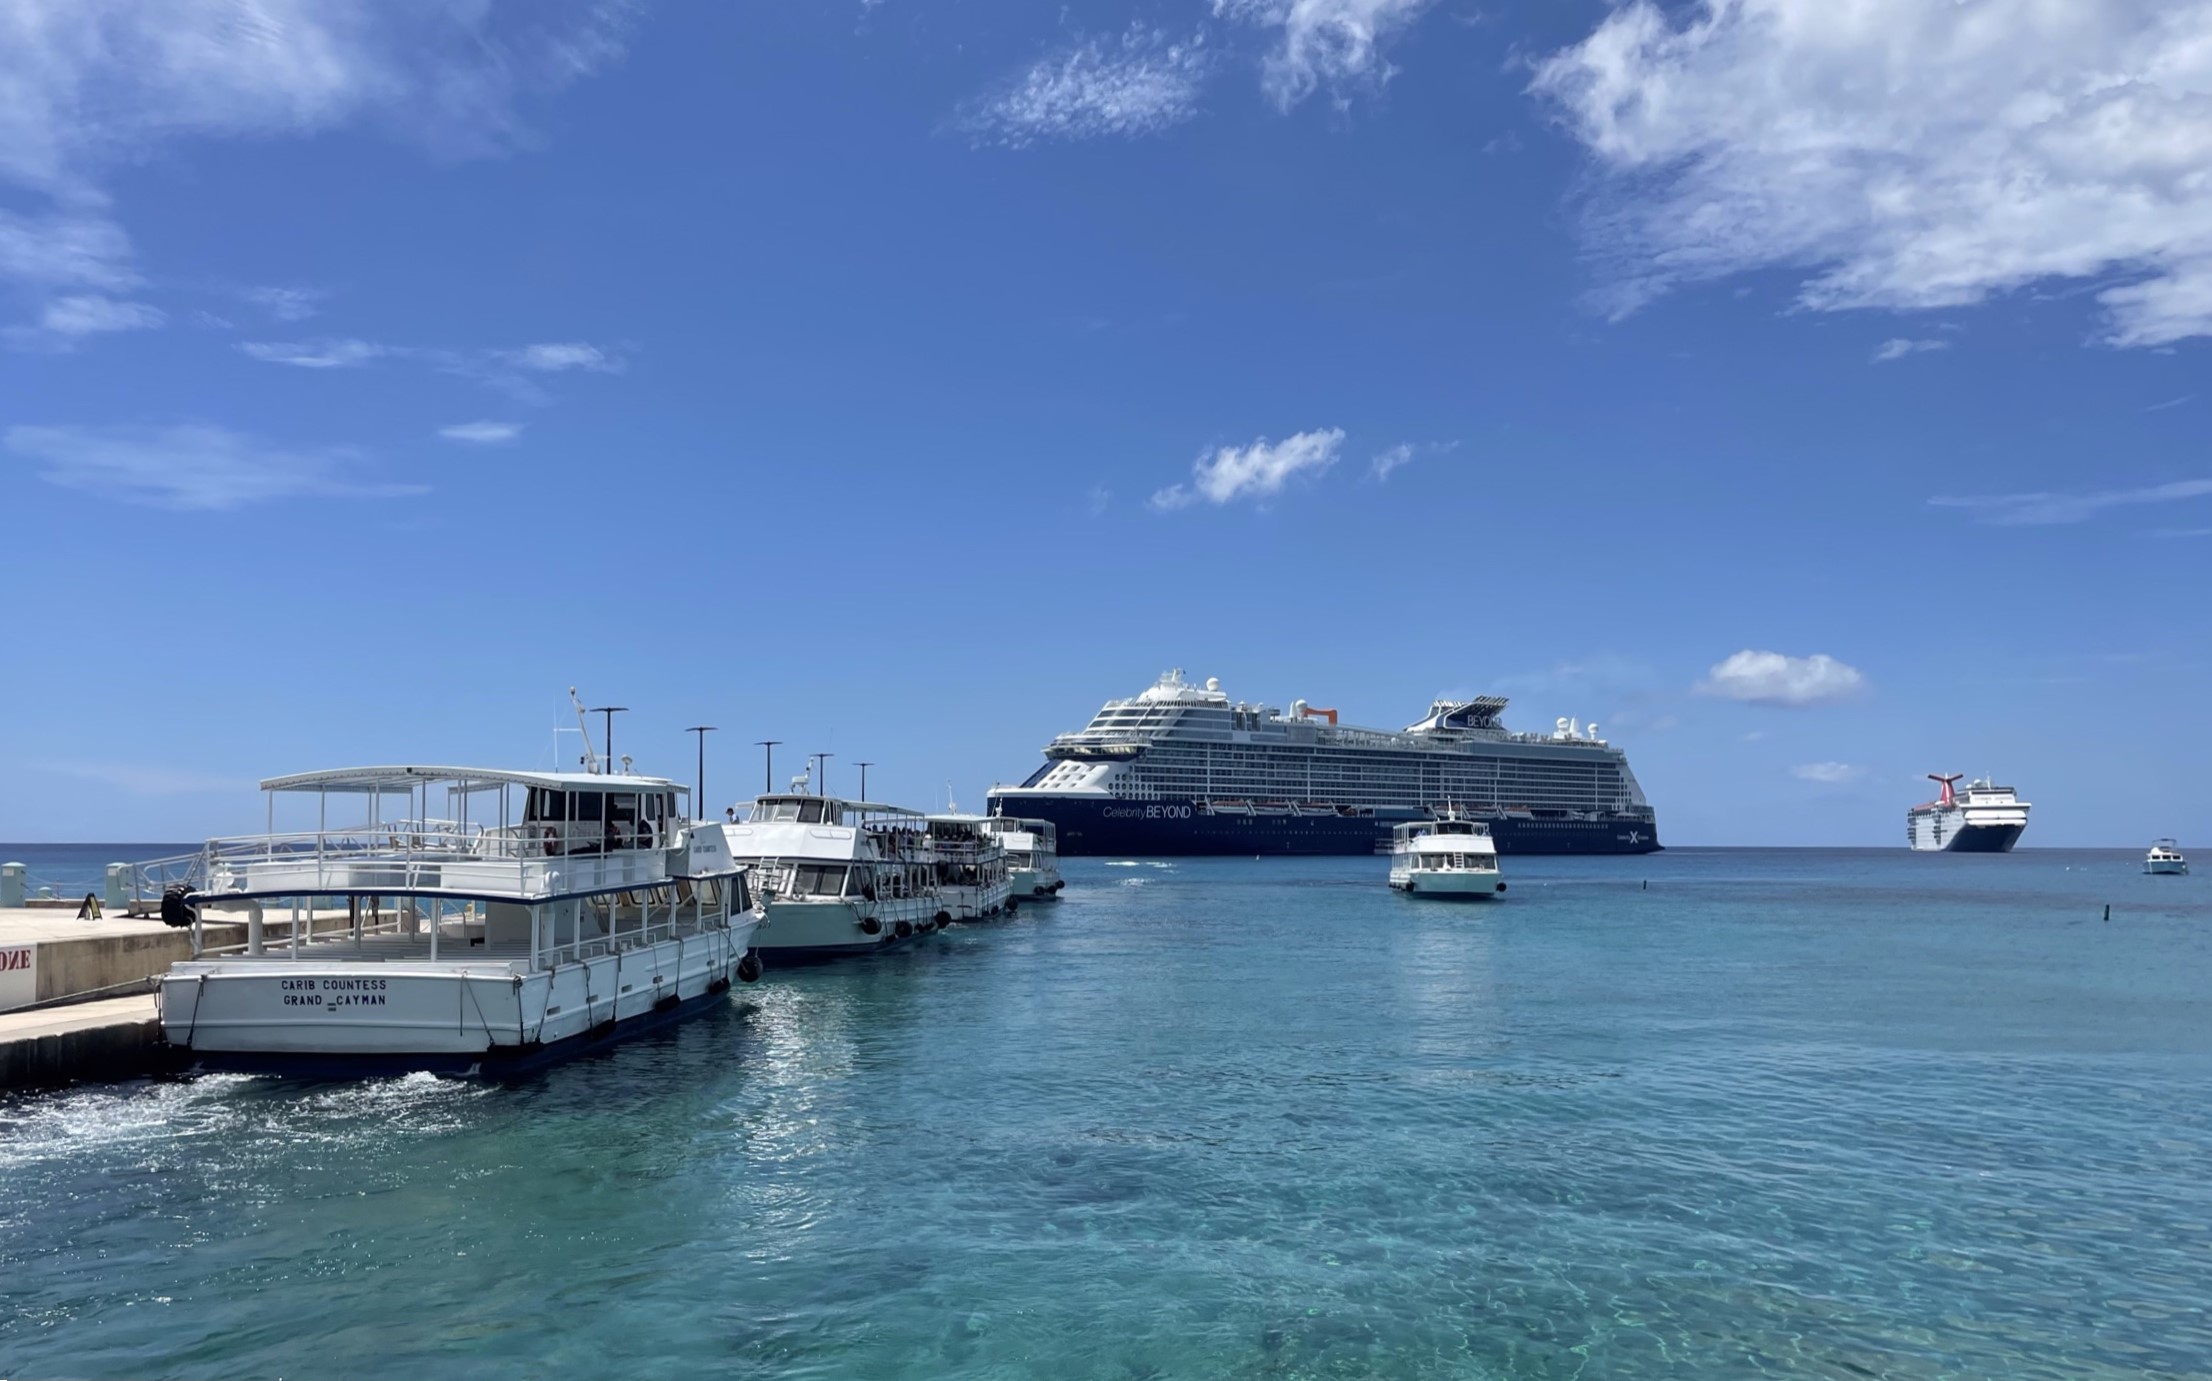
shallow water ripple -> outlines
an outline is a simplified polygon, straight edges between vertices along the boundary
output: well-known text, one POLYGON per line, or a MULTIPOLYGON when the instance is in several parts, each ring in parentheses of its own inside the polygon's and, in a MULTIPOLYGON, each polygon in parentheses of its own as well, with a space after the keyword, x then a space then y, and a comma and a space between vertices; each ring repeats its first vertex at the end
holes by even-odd
POLYGON ((2000 1377, 2212 1376, 2212 1103, 2212 886, 2142 878, 2116 853, 1940 861, 1887 853, 1677 853, 1641 861, 1513 860, 1506 905, 1442 907, 1388 894, 1370 861, 1076 863, 1068 900, 872 962, 777 975, 705 1020, 513 1087, 407 1079, 346 1086, 221 1077, 98 1088, 0 1103, 0 1375, 233 1377, 396 1374, 1002 1378, 2000 1377))

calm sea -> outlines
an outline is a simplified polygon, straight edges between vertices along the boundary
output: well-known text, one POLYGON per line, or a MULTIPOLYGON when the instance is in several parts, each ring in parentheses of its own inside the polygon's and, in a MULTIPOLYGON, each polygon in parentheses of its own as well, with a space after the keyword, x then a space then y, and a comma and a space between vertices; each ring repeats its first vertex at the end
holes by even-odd
POLYGON ((1508 898, 1483 908, 1392 895, 1375 860, 1072 863, 1066 901, 872 960, 771 976, 691 1026, 509 1087, 406 1078, 351 1085, 215 1076, 0 1101, 0 1374, 13 1377, 542 1376, 855 1378, 2008 1377, 2204 1375, 2212 1360, 2212 878, 2145 878, 2134 853, 2036 851, 1957 859, 1900 852, 1674 851, 1645 860, 1508 860, 1508 898))

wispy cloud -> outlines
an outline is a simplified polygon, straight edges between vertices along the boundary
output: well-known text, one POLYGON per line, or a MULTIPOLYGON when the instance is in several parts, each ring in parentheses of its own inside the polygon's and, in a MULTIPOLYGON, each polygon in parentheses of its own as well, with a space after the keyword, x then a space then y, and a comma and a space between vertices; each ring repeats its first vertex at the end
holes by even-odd
POLYGON ((962 114, 958 124, 977 142, 1018 148, 1047 141, 1154 135, 1192 118, 1211 59, 1201 36, 1174 38, 1163 30, 1135 25, 1117 40, 1088 38, 1047 57, 962 114))
MULTIPOLYGON (((627 38, 631 0, 483 0, 461 5, 393 5, 367 0, 6 0, 0 13, 0 182, 20 208, 0 213, 0 278, 33 291, 126 291, 141 283, 133 247, 102 185, 114 164, 147 159, 162 142, 179 138, 299 136, 356 124, 398 131, 454 157, 497 153, 527 137, 516 111, 522 95, 561 87, 617 59, 627 38)), ((268 304, 279 313, 300 305, 293 300, 268 304)))
POLYGON ((1395 71, 1382 56, 1385 45, 1429 8, 1432 0, 1213 0, 1212 11, 1219 18, 1265 26, 1279 32, 1278 41, 1262 69, 1264 90, 1281 107, 1288 109, 1325 85, 1339 92, 1358 83, 1384 81, 1395 71))
POLYGON ((2030 526, 2080 523, 2113 508, 2161 504, 2212 494, 2212 479, 2193 479, 2137 488, 2073 493, 2040 492, 1984 496, 1937 496, 1927 501, 1932 505, 1969 511, 1982 523, 2004 526, 2030 526))
POLYGON ((97 294, 79 294, 48 300, 35 326, 6 328, 5 334, 10 343, 25 349, 66 350, 85 338, 99 334, 159 328, 167 320, 164 312, 144 303, 116 299, 97 294))
POLYGON ((1892 362, 1915 354, 1950 349, 1951 342, 1939 339, 1921 339, 1891 338, 1876 348, 1871 357, 1874 363, 1892 362))
POLYGON ((2196 393, 2191 393, 2153 404, 2141 410, 2146 413, 2160 412, 2182 406, 2196 400, 2200 395, 2196 393))
POLYGON ((1402 443, 1391 447, 1373 457, 1370 463, 1370 475, 1376 482, 1385 482, 1397 470, 1423 455, 1448 453, 1456 447, 1456 442, 1422 444, 1402 443))
POLYGON ((540 402, 545 397, 536 377, 574 372, 617 374, 628 366, 623 353, 582 342, 536 343, 517 347, 465 348, 409 346, 346 338, 321 338, 286 342, 242 342, 238 348, 249 357, 268 363, 313 369, 355 368, 383 360, 412 362, 501 389, 521 401, 540 402))
POLYGON ((1280 493, 1295 476, 1322 473, 1336 463, 1345 434, 1341 428, 1297 433, 1273 444, 1262 438, 1245 447, 1222 447, 1194 461, 1191 485, 1176 484, 1156 492, 1149 501, 1151 507, 1161 511, 1177 509, 1202 501, 1220 506, 1244 498, 1266 498, 1280 493))
POLYGON ((1860 671, 1824 653, 1802 658, 1777 652, 1745 649, 1710 667, 1707 677, 1693 688, 1697 693, 1745 702, 1799 708, 1847 698, 1863 689, 1866 679, 1860 671))
POLYGON ((1088 512, 1094 517, 1103 515, 1111 506, 1113 499, 1112 490, 1103 485, 1094 485, 1089 491, 1086 499, 1088 512))
POLYGON ((358 367, 397 353, 393 348, 365 340, 324 338, 316 340, 292 342, 243 342, 238 349, 249 357, 264 362, 313 369, 325 369, 358 367))
POLYGON ((2103 340, 2117 346, 2156 346, 2212 332, 2212 181, 2200 176, 2212 138, 2212 0, 2057 5, 2041 0, 1930 4, 1923 0, 1706 0, 1692 5, 1630 0, 1608 8, 1587 38, 1537 63, 1533 84, 1610 178, 1587 204, 1586 235, 1608 282, 1603 304, 1618 314, 1682 285, 1768 268, 1801 275, 1798 303, 1811 310, 1944 308, 1972 304, 2050 279, 2088 284, 2107 313, 2103 340))
POLYGON ((518 423, 481 420, 466 423, 450 425, 439 429, 438 435, 444 439, 479 444, 499 444, 509 442, 519 436, 524 427, 518 423))
POLYGON ((223 428, 202 424, 162 427, 14 426, 0 438, 4 450, 38 466, 39 477, 54 485, 140 505, 186 511, 219 511, 290 498, 395 498, 427 493, 426 486, 371 482, 353 478, 363 459, 357 452, 340 448, 294 449, 271 445, 223 428))
POLYGON ((1865 775, 1865 769, 1859 766, 1835 761, 1823 761, 1794 766, 1790 769, 1793 776, 1801 780, 1828 785, 1842 785, 1857 781, 1865 775))
POLYGON ((306 320, 316 315, 322 301, 328 294, 322 290, 279 286, 260 286, 243 289, 239 295, 246 301, 260 308, 273 319, 288 323, 306 320))

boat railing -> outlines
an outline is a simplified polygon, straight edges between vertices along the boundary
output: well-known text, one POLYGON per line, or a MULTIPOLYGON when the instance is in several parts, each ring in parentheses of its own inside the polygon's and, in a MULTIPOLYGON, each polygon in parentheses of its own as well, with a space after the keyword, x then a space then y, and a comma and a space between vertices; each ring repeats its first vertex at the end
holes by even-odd
POLYGON ((549 823, 489 828, 434 821, 398 821, 333 830, 255 835, 210 840, 181 879, 200 897, 438 892, 530 897, 657 883, 667 879, 667 857, 652 826, 618 829, 596 822, 549 823))

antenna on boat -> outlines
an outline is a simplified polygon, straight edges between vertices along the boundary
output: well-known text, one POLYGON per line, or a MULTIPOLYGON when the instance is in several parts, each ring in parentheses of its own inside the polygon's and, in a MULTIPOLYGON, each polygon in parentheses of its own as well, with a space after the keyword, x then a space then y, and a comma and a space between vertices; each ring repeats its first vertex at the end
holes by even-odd
POLYGON ((575 687, 570 686, 569 694, 577 719, 584 746, 584 751, 580 761, 588 773, 596 775, 600 770, 600 763, 589 732, 586 707, 582 703, 575 687))

